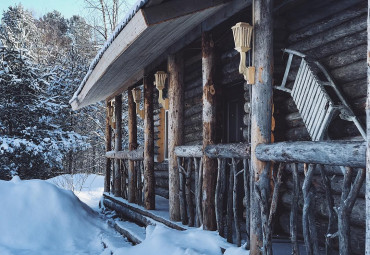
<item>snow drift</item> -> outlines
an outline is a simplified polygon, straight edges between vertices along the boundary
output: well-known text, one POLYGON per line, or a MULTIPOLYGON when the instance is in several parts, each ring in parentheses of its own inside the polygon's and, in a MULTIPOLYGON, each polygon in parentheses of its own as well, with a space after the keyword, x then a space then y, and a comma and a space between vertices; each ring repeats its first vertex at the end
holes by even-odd
POLYGON ((99 254, 103 249, 102 244, 96 239, 100 234, 100 228, 96 225, 98 217, 95 212, 86 205, 81 202, 71 191, 60 189, 54 185, 44 181, 39 180, 21 181, 19 177, 15 177, 10 181, 0 181, 0 202, 1 206, 0 215, 0 254, 75 254, 74 251, 82 251, 77 254, 99 254))

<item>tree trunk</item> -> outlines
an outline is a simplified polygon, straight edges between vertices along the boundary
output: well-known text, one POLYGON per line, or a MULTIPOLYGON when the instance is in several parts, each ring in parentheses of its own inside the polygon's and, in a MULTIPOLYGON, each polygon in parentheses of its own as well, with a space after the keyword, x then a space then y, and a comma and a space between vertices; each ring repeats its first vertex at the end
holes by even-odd
MULTIPOLYGON (((115 132, 115 151, 121 151, 122 149, 122 95, 119 95, 115 97, 115 121, 116 125, 115 132)), ((118 197, 122 196, 121 185, 121 174, 120 161, 119 159, 115 159, 115 166, 114 187, 114 195, 118 197)))
MULTIPOLYGON (((110 125, 110 118, 109 113, 110 103, 108 100, 106 103, 106 119, 105 140, 106 138, 105 142, 106 152, 111 151, 111 139, 112 133, 110 125)), ((104 192, 110 192, 110 188, 111 170, 111 160, 110 158, 106 158, 106 168, 105 175, 104 192)))
POLYGON ((144 207, 149 210, 155 210, 155 187, 154 164, 154 133, 153 110, 153 84, 151 79, 144 77, 144 125, 144 188, 144 207))
MULTIPOLYGON (((136 106, 133 99, 132 89, 128 89, 128 122, 129 144, 129 151, 136 150, 137 146, 137 123, 136 110, 136 106)), ((137 202, 136 195, 136 181, 137 183, 136 177, 137 179, 134 163, 132 160, 129 160, 128 175, 128 201, 131 203, 137 202)))
MULTIPOLYGON (((202 37, 202 56, 203 102, 203 149, 205 149, 207 145, 214 144, 216 137, 216 99, 215 86, 213 80, 215 66, 213 49, 214 45, 211 35, 206 32, 203 32, 202 37)), ((211 159, 207 156, 203 156, 203 202, 202 200, 203 208, 203 229, 212 231, 217 229, 214 200, 215 196, 215 192, 217 173, 216 163, 215 159, 211 159)))
POLYGON ((257 159, 255 152, 257 144, 264 143, 270 143, 271 137, 272 101, 273 103, 272 92, 273 64, 273 25, 272 16, 273 0, 256 0, 254 6, 254 65, 256 69, 255 85, 252 85, 251 118, 251 167, 252 171, 251 200, 251 232, 250 237, 251 251, 251 255, 261 254, 262 241, 261 216, 261 212, 255 189, 255 183, 262 181, 264 184, 260 191, 267 193, 262 196, 268 198, 269 194, 269 180, 260 180, 260 176, 269 179, 270 166, 270 162, 262 162, 257 159))
POLYGON ((177 166, 177 158, 174 151, 176 146, 182 145, 183 141, 183 107, 184 96, 183 73, 183 59, 181 54, 177 54, 175 55, 170 55, 168 58, 169 86, 169 128, 168 133, 169 143, 168 147, 169 151, 169 207, 170 219, 174 221, 181 221, 179 198, 179 172, 177 166))

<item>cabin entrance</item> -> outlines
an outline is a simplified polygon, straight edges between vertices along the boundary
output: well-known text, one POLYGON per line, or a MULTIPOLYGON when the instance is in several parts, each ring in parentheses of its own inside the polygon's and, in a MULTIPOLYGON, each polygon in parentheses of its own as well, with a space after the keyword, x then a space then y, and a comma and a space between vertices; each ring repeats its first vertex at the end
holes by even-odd
POLYGON ((223 106, 224 104, 223 110, 224 120, 223 139, 223 143, 235 143, 243 141, 243 113, 244 97, 243 99, 244 92, 243 87, 240 83, 231 87, 227 87, 223 89, 223 106))

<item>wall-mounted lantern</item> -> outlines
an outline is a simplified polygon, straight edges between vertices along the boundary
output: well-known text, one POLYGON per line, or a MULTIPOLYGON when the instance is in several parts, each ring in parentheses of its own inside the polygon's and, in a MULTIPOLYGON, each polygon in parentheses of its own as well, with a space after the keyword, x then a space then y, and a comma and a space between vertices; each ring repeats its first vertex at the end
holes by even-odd
POLYGON ((237 50, 240 54, 241 55, 239 68, 239 73, 244 75, 244 79, 246 80, 248 84, 254 84, 255 82, 255 67, 251 66, 252 67, 246 67, 246 54, 251 48, 251 42, 253 26, 247 23, 241 22, 240 22, 231 28, 233 32, 234 39, 235 45, 235 50, 237 50))
POLYGON ((163 90, 165 87, 165 82, 168 76, 166 72, 162 71, 157 71, 154 76, 155 76, 155 82, 154 82, 158 91, 159 91, 158 101, 162 106, 165 110, 168 110, 169 101, 168 98, 164 99, 163 98, 163 90))
POLYGON ((141 90, 140 88, 136 88, 132 90, 133 96, 134 101, 136 105, 136 111, 137 115, 139 115, 143 120, 144 118, 144 109, 140 109, 141 94, 141 90))
POLYGON ((110 124, 114 130, 116 128, 115 123, 116 125, 115 120, 115 99, 111 100, 110 102, 108 111, 109 115, 109 120, 110 124))

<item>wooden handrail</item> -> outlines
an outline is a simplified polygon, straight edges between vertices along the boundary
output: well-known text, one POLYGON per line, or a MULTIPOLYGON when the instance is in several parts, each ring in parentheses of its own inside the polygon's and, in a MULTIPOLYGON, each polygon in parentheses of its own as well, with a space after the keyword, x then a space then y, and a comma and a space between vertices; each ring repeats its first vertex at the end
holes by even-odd
POLYGON ((176 156, 181 157, 192 157, 201 158, 203 155, 202 145, 194 145, 192 146, 176 146, 175 148, 175 152, 176 156))
POLYGON ((230 144, 224 144, 208 145, 205 149, 205 153, 208 157, 213 158, 249 158, 250 156, 250 145, 245 143, 232 143, 230 144))
MULTIPOLYGON (((211 158, 250 158, 250 145, 245 143, 231 143, 229 144, 221 144, 209 145, 204 149, 205 155, 211 158)), ((203 156, 203 150, 201 145, 195 145, 191 146, 176 146, 175 151, 176 156, 181 157, 195 157, 199 158, 203 156)))
POLYGON ((366 146, 365 142, 359 141, 298 141, 296 142, 282 142, 271 144, 259 144, 256 148, 256 157, 262 161, 270 161, 292 163, 306 163, 339 166, 343 166, 365 168, 366 166, 366 146))
POLYGON ((134 160, 136 161, 145 159, 144 158, 144 153, 143 148, 138 148, 138 149, 130 151, 127 150, 123 151, 112 151, 106 152, 106 157, 108 158, 119 159, 134 160))

